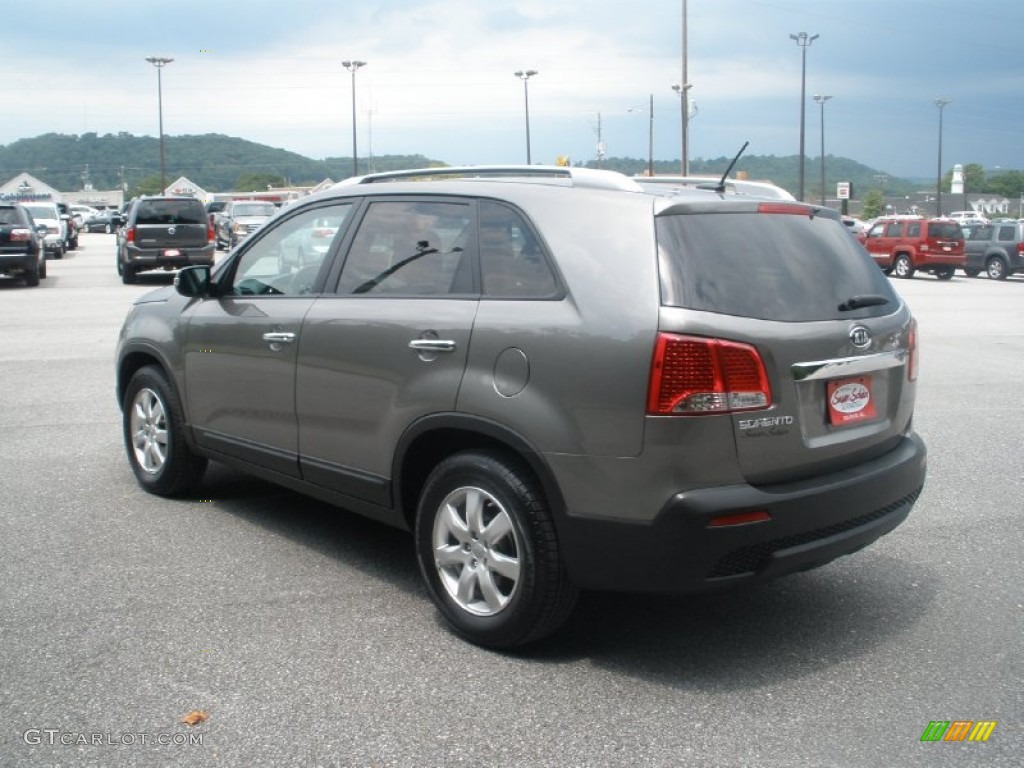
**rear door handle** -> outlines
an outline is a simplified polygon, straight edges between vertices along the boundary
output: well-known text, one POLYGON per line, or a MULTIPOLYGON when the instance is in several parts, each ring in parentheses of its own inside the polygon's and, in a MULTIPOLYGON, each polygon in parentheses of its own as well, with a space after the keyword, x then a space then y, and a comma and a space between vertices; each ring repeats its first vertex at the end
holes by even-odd
POLYGON ((456 342, 452 340, 428 339, 417 339, 409 341, 408 347, 419 352, 445 352, 447 353, 454 352, 456 348, 456 342))

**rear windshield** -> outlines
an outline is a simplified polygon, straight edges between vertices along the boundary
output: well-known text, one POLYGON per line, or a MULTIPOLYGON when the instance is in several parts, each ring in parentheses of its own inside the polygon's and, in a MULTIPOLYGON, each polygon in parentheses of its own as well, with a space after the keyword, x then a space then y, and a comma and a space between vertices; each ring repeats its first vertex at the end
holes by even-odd
POLYGON ((250 204, 236 204, 234 208, 234 214, 238 216, 272 216, 276 210, 275 206, 269 203, 252 203, 250 204))
POLYGON ((142 225, 161 224, 206 224, 208 220, 203 206, 198 200, 143 200, 138 203, 138 209, 136 217, 136 224, 142 225))
POLYGON ((661 216, 657 219, 662 305, 778 321, 811 321, 884 315, 893 312, 900 302, 887 280, 862 247, 838 220, 828 217, 746 212, 719 212, 661 216), (843 312, 838 307, 854 296, 881 295, 889 299, 889 303, 843 312))
POLYGON ((933 238, 948 239, 963 239, 964 235, 959 224, 955 222, 933 222, 929 222, 929 237, 933 238))

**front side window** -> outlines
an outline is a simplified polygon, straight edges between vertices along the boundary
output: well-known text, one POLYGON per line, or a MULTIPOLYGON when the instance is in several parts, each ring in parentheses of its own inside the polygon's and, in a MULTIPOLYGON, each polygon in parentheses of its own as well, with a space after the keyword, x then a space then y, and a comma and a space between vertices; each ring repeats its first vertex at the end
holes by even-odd
POLYGON ((343 295, 385 295, 436 296, 467 292, 472 285, 467 247, 472 227, 471 207, 468 203, 419 201, 377 201, 370 204, 350 247, 336 292, 343 295), (469 276, 468 288, 463 287, 467 282, 462 276, 469 276))
POLYGON ((886 228, 885 235, 888 237, 900 237, 901 233, 902 224, 899 222, 890 222, 886 228))
POLYGON ((268 228, 242 254, 237 263, 228 293, 237 296, 266 295, 298 296, 311 294, 333 244, 338 237, 352 206, 348 203, 307 209, 268 228))

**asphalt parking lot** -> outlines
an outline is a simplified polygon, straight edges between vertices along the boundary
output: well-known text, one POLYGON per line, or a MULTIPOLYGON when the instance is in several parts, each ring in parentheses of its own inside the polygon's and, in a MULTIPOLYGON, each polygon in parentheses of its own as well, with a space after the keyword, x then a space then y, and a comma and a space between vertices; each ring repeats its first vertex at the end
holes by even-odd
POLYGON ((813 572, 791 576, 754 591, 696 599, 587 594, 565 632, 532 651, 508 656, 468 646, 445 630, 420 583, 409 536, 215 465, 197 499, 171 500, 148 496, 138 487, 124 457, 113 387, 113 356, 118 328, 131 300, 170 278, 143 274, 137 286, 122 286, 114 269, 113 235, 90 234, 62 261, 51 261, 40 289, 0 281, 0 568, 0 766, 1019 766, 1024 749, 1024 539, 1021 455, 1024 430, 1024 276, 1001 282, 959 276, 946 283, 925 275, 896 284, 919 318, 922 355, 916 425, 929 447, 929 477, 910 520, 872 547, 813 572), (920 742, 931 721, 996 721, 987 742, 920 742), (209 718, 193 727, 179 721, 195 710, 209 718))

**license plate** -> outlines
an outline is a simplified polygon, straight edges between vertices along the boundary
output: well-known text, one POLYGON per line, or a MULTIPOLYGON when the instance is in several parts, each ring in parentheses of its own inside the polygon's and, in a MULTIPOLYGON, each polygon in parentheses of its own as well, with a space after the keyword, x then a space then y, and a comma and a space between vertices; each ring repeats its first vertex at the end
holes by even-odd
POLYGON ((181 254, 180 250, 176 249, 169 249, 164 251, 164 257, 179 257, 181 254))
POLYGON ((840 426, 866 421, 876 418, 876 410, 871 377, 857 377, 828 382, 827 388, 829 423, 840 426))

